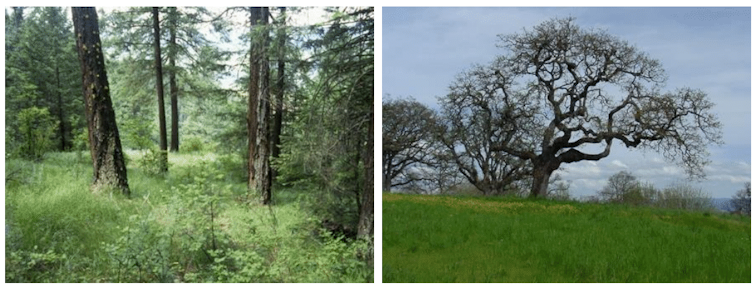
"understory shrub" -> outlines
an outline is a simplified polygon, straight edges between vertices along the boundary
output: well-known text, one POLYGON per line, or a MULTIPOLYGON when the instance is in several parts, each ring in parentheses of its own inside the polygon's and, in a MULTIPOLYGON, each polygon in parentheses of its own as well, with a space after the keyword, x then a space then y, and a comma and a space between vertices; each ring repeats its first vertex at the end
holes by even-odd
POLYGON ((163 175, 168 168, 169 168, 169 164, 167 160, 167 151, 158 150, 153 148, 149 148, 142 157, 136 160, 137 166, 143 170, 145 174, 152 175, 163 175))
POLYGON ((184 138, 183 139, 180 148, 181 151, 185 153, 200 152, 205 150, 206 141, 198 136, 189 136, 184 138))
POLYGON ((53 144, 52 137, 59 123, 53 119, 47 108, 42 108, 32 107, 21 110, 18 114, 18 140, 19 144, 15 150, 19 156, 29 159, 40 160, 46 152, 52 148, 53 144))
POLYGON ((59 280, 70 280, 70 278, 65 278, 65 267, 68 259, 66 254, 60 254, 55 252, 51 249, 44 251, 38 250, 38 246, 34 246, 33 250, 29 251, 18 250, 12 251, 6 251, 5 270, 6 282, 11 283, 50 282, 55 282, 59 280))

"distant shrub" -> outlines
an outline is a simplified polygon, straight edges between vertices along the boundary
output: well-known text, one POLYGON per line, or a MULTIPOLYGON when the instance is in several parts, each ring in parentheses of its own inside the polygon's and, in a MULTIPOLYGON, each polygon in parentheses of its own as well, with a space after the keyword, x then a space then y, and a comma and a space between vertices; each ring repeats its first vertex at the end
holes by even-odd
POLYGON ((738 191, 731 201, 734 211, 751 216, 751 189, 750 182, 745 183, 745 188, 738 191))
POLYGON ((626 171, 622 171, 613 175, 608 179, 608 183, 598 192, 599 195, 604 201, 621 203, 626 202, 625 199, 629 199, 633 203, 637 202, 642 193, 635 190, 640 186, 639 180, 634 175, 626 171))
POLYGON ((622 171, 610 177, 606 186, 598 192, 599 197, 604 201, 637 206, 653 206, 662 208, 696 210, 708 210, 714 208, 709 196, 700 189, 688 185, 678 184, 662 190, 656 188, 650 183, 642 183, 632 174, 626 171, 622 171))
POLYGON ((19 156, 30 159, 40 160, 47 151, 51 149, 53 144, 52 137, 58 124, 50 114, 47 108, 42 108, 32 107, 21 110, 18 115, 18 120, 19 144, 16 150, 19 156))
POLYGON ((688 185, 678 184, 665 189, 657 194, 657 197, 653 203, 656 206, 664 208, 695 210, 709 210, 714 208, 708 195, 699 188, 693 187, 688 185))

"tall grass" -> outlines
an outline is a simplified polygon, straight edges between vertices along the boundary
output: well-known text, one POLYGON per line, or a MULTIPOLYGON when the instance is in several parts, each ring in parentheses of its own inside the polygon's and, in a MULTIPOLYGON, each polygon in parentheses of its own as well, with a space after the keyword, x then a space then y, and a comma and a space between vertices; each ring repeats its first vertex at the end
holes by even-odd
POLYGON ((750 282, 750 219, 701 213, 610 205, 585 204, 509 198, 492 198, 449 197, 383 194, 383 282, 750 282))
POLYGON ((308 209, 307 193, 293 189, 275 189, 274 206, 263 206, 248 202, 245 184, 238 179, 239 174, 227 172, 227 161, 212 154, 170 154, 171 170, 164 176, 150 175, 137 166, 142 153, 128 152, 128 177, 132 194, 130 199, 116 193, 101 192, 94 194, 88 189, 91 179, 91 165, 86 153, 48 153, 42 163, 13 159, 6 161, 6 282, 370 282, 373 272, 361 258, 367 245, 360 241, 344 241, 330 235, 308 209))

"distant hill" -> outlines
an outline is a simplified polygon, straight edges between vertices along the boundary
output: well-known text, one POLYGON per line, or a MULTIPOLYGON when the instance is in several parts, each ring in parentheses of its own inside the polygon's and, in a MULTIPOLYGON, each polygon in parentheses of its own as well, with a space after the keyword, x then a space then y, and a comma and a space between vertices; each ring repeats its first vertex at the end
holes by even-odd
POLYGON ((733 207, 731 198, 712 198, 710 199, 714 207, 719 210, 724 211, 730 212, 735 210, 733 207))

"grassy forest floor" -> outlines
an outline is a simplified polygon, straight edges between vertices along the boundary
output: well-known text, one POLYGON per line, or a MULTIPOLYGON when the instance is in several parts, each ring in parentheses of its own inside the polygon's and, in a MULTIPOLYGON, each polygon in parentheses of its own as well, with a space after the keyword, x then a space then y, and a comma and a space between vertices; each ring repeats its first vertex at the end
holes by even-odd
POLYGON ((330 234, 312 212, 314 195, 301 190, 273 188, 273 206, 262 206, 246 195, 246 185, 233 176, 244 174, 227 170, 228 161, 211 154, 170 154, 170 171, 164 177, 148 173, 140 163, 142 152, 127 152, 128 177, 132 194, 130 199, 116 193, 107 192, 93 193, 89 190, 92 173, 91 162, 87 153, 48 153, 42 163, 15 159, 6 159, 5 227, 5 262, 6 282, 371 282, 374 271, 363 258, 369 250, 366 242, 346 240, 330 234))
POLYGON ((705 212, 693 212, 640 207, 512 198, 488 198, 392 194, 384 193, 383 201, 383 282, 751 282, 751 217, 705 212))

